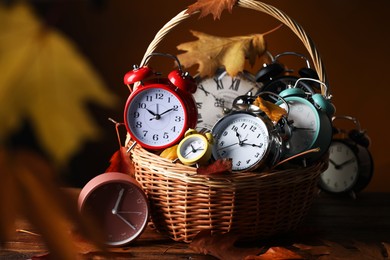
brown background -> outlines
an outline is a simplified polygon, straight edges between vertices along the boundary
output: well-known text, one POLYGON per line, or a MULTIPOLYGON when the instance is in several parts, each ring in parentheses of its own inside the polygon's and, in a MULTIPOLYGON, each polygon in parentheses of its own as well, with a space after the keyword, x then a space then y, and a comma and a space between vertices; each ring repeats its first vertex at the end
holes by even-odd
MULTIPOLYGON (((301 0, 289 1, 266 0, 265 2, 276 6, 298 22, 313 39, 325 64, 338 115, 350 115, 357 118, 372 140, 371 151, 375 161, 375 173, 367 191, 390 191, 389 154, 390 142, 388 136, 389 77, 388 65, 389 57, 389 16, 390 4, 389 0, 361 1, 320 0, 316 1, 301 0)), ((122 98, 115 111, 101 111, 94 108, 94 113, 99 123, 105 132, 105 139, 98 143, 89 144, 71 163, 70 171, 66 175, 67 180, 73 184, 78 185, 85 183, 90 177, 104 171, 110 156, 117 149, 117 145, 114 127, 107 121, 107 117, 113 117, 121 121, 123 107, 128 94, 127 89, 122 82, 123 76, 133 65, 139 63, 148 45, 158 30, 176 14, 195 1, 177 0, 168 0, 154 1, 103 1, 98 5, 83 1, 74 1, 63 5, 54 24, 78 44, 80 49, 91 61, 112 90, 122 98)), ((266 32, 280 23, 268 16, 255 11, 237 8, 230 15, 226 10, 220 20, 214 21, 210 16, 199 20, 197 15, 178 25, 165 39, 157 51, 177 54, 175 46, 181 42, 193 40, 188 29, 193 29, 215 35, 232 36, 266 32)), ((266 38, 271 52, 275 54, 286 51, 293 51, 307 54, 298 40, 287 28, 284 27, 266 38)), ((171 63, 168 65, 159 60, 153 65, 171 70, 171 63)), ((252 71, 257 72, 258 66, 252 71)))

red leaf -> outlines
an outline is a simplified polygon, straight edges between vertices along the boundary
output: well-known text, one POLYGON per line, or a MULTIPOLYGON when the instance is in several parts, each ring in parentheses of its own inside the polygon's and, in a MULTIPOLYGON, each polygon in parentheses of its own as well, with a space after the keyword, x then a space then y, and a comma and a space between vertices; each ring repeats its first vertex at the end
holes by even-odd
POLYGON ((122 146, 122 147, 113 154, 110 160, 110 165, 106 170, 106 172, 118 172, 130 175, 130 176, 134 177, 135 173, 134 167, 129 155, 127 152, 126 148, 122 146))
POLYGON ((215 175, 227 173, 231 173, 232 169, 232 160, 228 158, 222 158, 224 159, 219 159, 212 163, 206 166, 201 167, 197 168, 197 172, 198 174, 207 175, 215 175))

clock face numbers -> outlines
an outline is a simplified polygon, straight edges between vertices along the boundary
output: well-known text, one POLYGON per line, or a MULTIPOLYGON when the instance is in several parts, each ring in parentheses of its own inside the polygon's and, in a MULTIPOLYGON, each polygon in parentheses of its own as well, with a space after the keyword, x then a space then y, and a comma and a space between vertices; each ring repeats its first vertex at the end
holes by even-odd
MULTIPOLYGON (((286 158, 302 152, 312 148, 318 135, 319 129, 319 121, 316 109, 306 99, 293 97, 290 97, 286 99, 289 105, 289 113, 288 118, 289 122, 292 122, 291 128, 292 132, 291 137, 285 141, 285 156, 286 158)), ((282 103, 281 102, 280 107, 287 109, 286 104, 282 103)))
POLYGON ((153 148, 155 149, 164 148, 170 144, 178 142, 183 135, 187 127, 187 114, 185 110, 185 105, 182 100, 177 97, 174 92, 160 87, 146 87, 130 100, 129 100, 125 114, 126 120, 126 125, 133 139, 147 148, 153 148))
POLYGON ((198 127, 202 127, 208 129, 212 129, 213 125, 228 112, 231 110, 233 101, 238 95, 244 95, 250 91, 253 92, 257 92, 257 86, 255 82, 240 76, 232 78, 226 73, 222 76, 216 76, 213 78, 205 78, 199 82, 197 90, 194 94, 194 97, 196 101, 198 110, 198 127))
POLYGON ((343 192, 350 190, 354 185, 357 180, 359 168, 358 164, 358 160, 355 154, 350 147, 342 142, 333 141, 329 149, 329 165, 327 170, 322 173, 320 180, 320 184, 325 190, 336 193, 343 192))
POLYGON ((268 149, 269 139, 268 129, 264 122, 259 118, 253 115, 245 113, 234 113, 220 120, 213 129, 213 132, 215 143, 213 147, 213 154, 214 158, 232 158, 232 171, 242 171, 251 169, 258 165, 265 155, 268 149))
POLYGON ((200 158, 205 152, 207 148, 206 146, 207 144, 207 140, 205 140, 197 136, 195 138, 195 136, 186 140, 181 146, 181 148, 180 153, 182 157, 188 160, 196 160, 200 158))
POLYGON ((82 214, 87 214, 94 217, 97 222, 97 225, 102 228, 107 244, 113 246, 126 244, 140 235, 147 223, 148 219, 148 206, 145 195, 143 194, 141 189, 126 183, 112 182, 97 187, 86 199, 82 207, 82 214))

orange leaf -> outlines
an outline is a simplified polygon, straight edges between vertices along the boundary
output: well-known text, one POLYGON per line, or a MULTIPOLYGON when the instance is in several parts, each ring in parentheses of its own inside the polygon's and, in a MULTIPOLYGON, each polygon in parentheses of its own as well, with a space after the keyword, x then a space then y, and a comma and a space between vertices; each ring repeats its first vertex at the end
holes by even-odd
POLYGON ((198 64, 198 71, 201 77, 212 76, 219 68, 224 67, 229 75, 233 77, 244 70, 245 62, 247 58, 252 66, 255 62, 256 58, 264 54, 266 50, 266 44, 264 38, 264 34, 253 34, 245 36, 227 37, 219 37, 195 31, 190 31, 199 40, 178 44, 177 49, 186 52, 177 55, 178 58, 183 66, 188 67, 198 64))
POLYGON ((268 117, 274 122, 278 122, 283 116, 287 115, 287 111, 283 108, 271 102, 265 100, 258 96, 254 102, 254 105, 259 106, 261 110, 265 112, 268 117))
POLYGON ((255 255, 260 253, 262 249, 256 248, 239 248, 234 245, 238 237, 235 235, 229 233, 223 234, 211 234, 211 230, 201 230, 193 240, 189 246, 193 250, 198 253, 209 254, 220 259, 229 260, 238 259, 242 259, 248 255, 255 255))
POLYGON ((248 256, 243 259, 247 260, 271 260, 300 259, 304 259, 302 256, 290 250, 283 247, 270 247, 264 254, 258 255, 254 255, 248 256))
POLYGON ((126 148, 122 146, 122 147, 113 154, 110 160, 110 165, 106 170, 106 172, 118 172, 127 174, 133 177, 134 177, 134 167, 131 160, 129 155, 127 152, 126 148))
POLYGON ((214 19, 214 20, 219 19, 222 13, 222 11, 226 9, 231 13, 234 5, 237 3, 237 0, 198 0, 197 2, 189 6, 187 10, 187 13, 191 14, 197 11, 200 11, 200 17, 198 18, 201 18, 208 15, 208 14, 212 14, 214 19))

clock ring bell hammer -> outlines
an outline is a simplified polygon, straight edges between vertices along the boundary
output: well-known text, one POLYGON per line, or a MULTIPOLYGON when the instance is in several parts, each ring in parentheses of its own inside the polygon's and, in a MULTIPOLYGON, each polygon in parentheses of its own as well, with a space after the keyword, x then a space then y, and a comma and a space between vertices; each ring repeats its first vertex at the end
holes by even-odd
MULTIPOLYGON (((212 151, 214 159, 227 158, 232 158, 232 171, 237 172, 251 171, 263 169, 271 167, 278 162, 282 154, 282 139, 276 126, 277 122, 272 122, 259 107, 252 104, 256 97, 249 94, 240 96, 235 99, 233 103, 234 110, 230 113, 226 115, 217 122, 212 129, 212 133, 214 137, 214 143, 212 151)), ((271 95, 278 95, 273 93, 265 93, 271 95)))
POLYGON ((187 129, 191 128, 195 128, 198 117, 196 103, 192 94, 196 91, 197 86, 195 81, 188 73, 183 71, 179 61, 176 56, 162 53, 153 53, 146 57, 145 64, 151 56, 161 56, 174 59, 178 65, 178 69, 174 70, 167 75, 167 78, 156 76, 159 73, 154 73, 151 68, 144 64, 139 67, 135 65, 134 69, 125 74, 124 80, 125 84, 130 85, 140 84, 131 93, 127 100, 124 111, 124 119, 127 131, 134 142, 129 150, 137 143, 144 148, 156 151, 170 147, 178 143, 183 137, 187 129))

